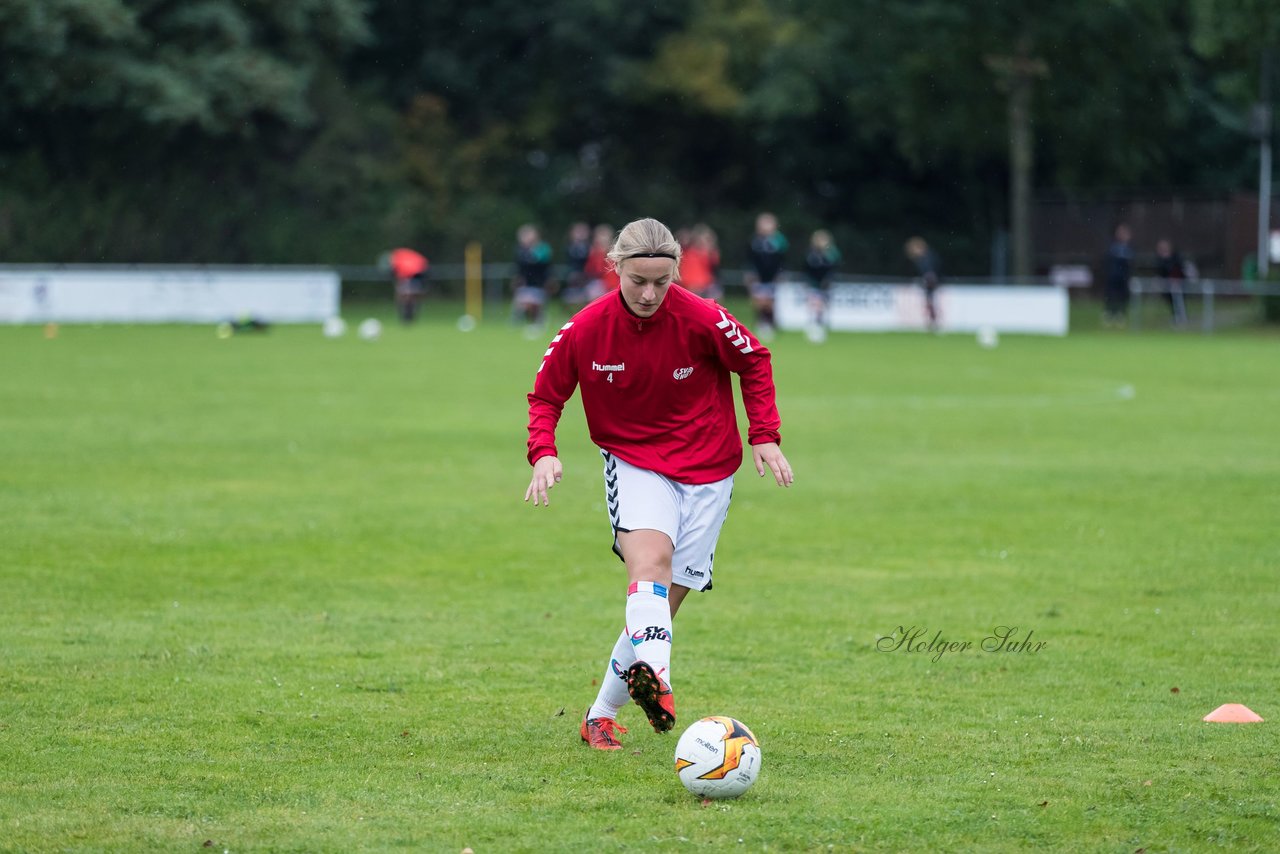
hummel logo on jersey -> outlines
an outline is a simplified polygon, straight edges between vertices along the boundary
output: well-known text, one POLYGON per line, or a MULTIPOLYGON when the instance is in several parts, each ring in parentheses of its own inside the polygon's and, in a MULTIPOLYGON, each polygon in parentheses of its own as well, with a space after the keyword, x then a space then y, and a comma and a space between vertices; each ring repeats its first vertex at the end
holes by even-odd
POLYGON ((540 373, 545 367, 547 358, 551 356, 555 348, 555 345, 563 339, 564 333, 573 326, 573 321, 569 321, 561 327, 561 329, 553 338, 549 346, 545 352, 543 360, 540 365, 537 373, 540 373))
POLYGON ((724 334, 731 344, 744 354, 752 353, 753 349, 746 336, 739 331, 739 327, 730 320, 724 311, 719 310, 721 321, 715 325, 720 329, 725 330, 724 334))
POLYGON ((625 363, 611 364, 602 364, 593 361, 592 366, 593 370, 600 372, 619 372, 625 370, 625 363))
POLYGON ((676 380, 682 380, 687 378, 693 373, 694 367, 678 368, 673 373, 673 378, 676 380))
POLYGON ((686 567, 684 571, 685 574, 692 577, 701 578, 705 576, 705 572, 700 570, 695 570, 691 567, 686 567))

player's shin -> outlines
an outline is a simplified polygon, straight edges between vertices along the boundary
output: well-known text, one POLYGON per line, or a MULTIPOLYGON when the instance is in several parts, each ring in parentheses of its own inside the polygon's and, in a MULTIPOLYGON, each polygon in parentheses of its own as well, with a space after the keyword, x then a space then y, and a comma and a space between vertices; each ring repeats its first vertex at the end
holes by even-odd
POLYGON ((629 634, 625 629, 618 637, 601 681, 599 693, 588 714, 588 718, 603 718, 616 719, 620 709, 630 701, 626 680, 626 670, 636 660, 629 634))
POLYGON ((653 668, 654 672, 670 684, 671 680, 670 673, 672 630, 672 619, 668 598, 668 588, 659 582, 632 582, 629 587, 626 608, 626 624, 635 659, 646 662, 653 668))

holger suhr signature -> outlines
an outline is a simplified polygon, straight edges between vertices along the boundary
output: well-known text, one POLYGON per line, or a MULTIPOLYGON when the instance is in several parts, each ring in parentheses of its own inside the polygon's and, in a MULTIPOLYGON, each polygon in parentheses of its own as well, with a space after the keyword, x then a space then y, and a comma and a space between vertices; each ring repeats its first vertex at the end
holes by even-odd
POLYGON ((1028 630, 1021 636, 1019 626, 998 626, 978 643, 967 640, 957 640, 945 638, 941 630, 936 630, 930 638, 928 627, 906 626, 899 625, 893 633, 877 638, 876 649, 881 652, 900 652, 929 654, 935 663, 948 653, 960 653, 975 650, 991 653, 1036 653, 1047 647, 1047 641, 1033 641, 1034 630, 1028 630))

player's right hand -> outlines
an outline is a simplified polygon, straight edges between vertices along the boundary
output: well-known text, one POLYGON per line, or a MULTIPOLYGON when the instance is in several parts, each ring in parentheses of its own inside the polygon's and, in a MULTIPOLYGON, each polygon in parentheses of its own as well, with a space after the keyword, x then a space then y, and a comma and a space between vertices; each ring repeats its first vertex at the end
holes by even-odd
POLYGON ((535 508, 540 503, 545 506, 549 506, 549 492, 563 477, 563 466, 557 457, 548 455, 541 457, 534 462, 533 473, 530 484, 525 493, 525 502, 529 502, 532 497, 535 508))

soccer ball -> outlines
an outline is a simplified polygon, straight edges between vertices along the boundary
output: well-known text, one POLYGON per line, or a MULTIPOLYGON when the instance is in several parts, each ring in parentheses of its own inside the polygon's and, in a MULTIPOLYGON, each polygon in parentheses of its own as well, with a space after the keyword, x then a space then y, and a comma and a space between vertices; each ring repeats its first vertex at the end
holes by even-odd
POLYGON ((382 324, 375 318, 369 318, 359 323, 358 332, 360 338, 367 341, 375 341, 380 337, 382 330, 382 324))
POLYGON ((753 733, 738 720, 725 716, 710 716, 697 721, 687 728, 681 736, 675 750, 675 769, 683 785, 693 794, 702 797, 716 799, 737 797, 746 792, 756 780, 761 766, 761 752, 759 744, 753 733))
POLYGON ((326 338, 338 338, 345 334, 347 326, 345 321, 339 316, 332 316, 325 320, 322 327, 323 333, 326 338))
POLYGON ((982 326, 977 331, 976 337, 979 346, 985 349, 993 349, 998 346, 999 338, 997 330, 991 326, 982 326))

